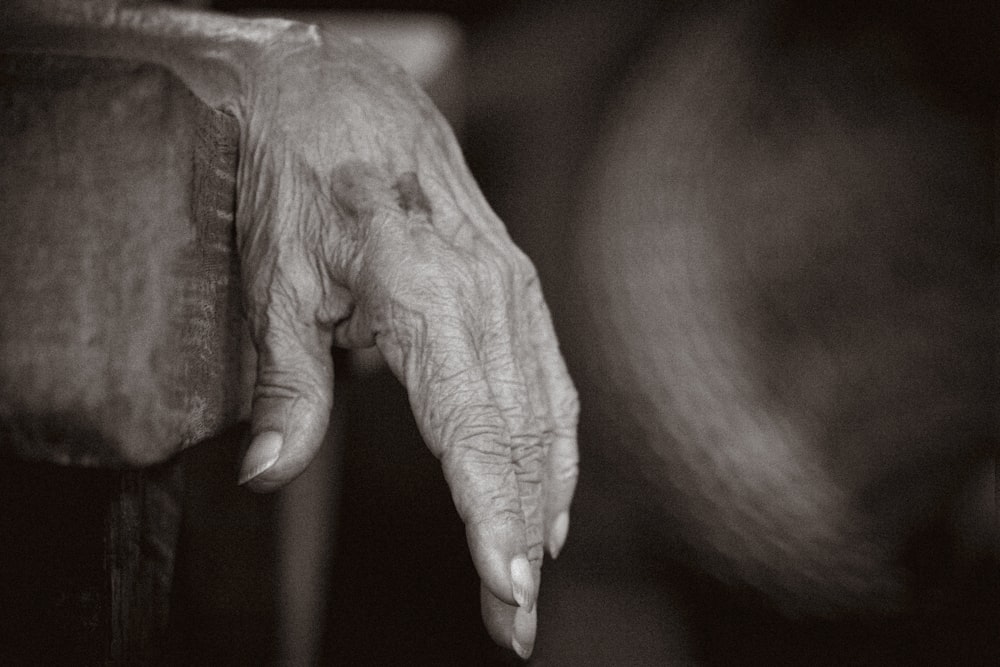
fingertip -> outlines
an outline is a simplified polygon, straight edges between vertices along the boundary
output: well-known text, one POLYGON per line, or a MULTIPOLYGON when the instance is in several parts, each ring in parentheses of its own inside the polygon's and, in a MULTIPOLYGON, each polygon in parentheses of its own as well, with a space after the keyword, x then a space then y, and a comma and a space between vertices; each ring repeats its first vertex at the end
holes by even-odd
POLYGON ((524 607, 511 606, 498 598, 483 584, 480 591, 481 599, 481 610, 484 624, 489 635, 497 645, 511 649, 515 653, 523 660, 527 660, 532 654, 536 637, 537 621, 537 607, 528 612, 524 607))
POLYGON ((537 609, 533 608, 529 611, 520 606, 515 612, 511 640, 511 647, 520 658, 527 660, 532 654, 536 636, 537 624, 537 609))
POLYGON ((280 457, 283 441, 283 437, 281 433, 274 431, 265 431, 255 435, 243 460, 238 477, 238 484, 243 485, 255 479, 273 467, 280 457))
POLYGON ((513 637, 511 641, 511 647, 514 651, 521 659, 525 660, 529 660, 532 650, 532 649, 523 647, 517 639, 516 637, 513 637))
POLYGON ((549 531, 547 543, 549 552, 552 558, 556 559, 564 546, 568 534, 569 524, 569 514, 567 510, 559 513, 553 521, 549 531))
POLYGON ((507 647, 511 645, 515 607, 496 597, 486 585, 481 582, 480 589, 480 595, 481 613, 484 625, 490 637, 497 645, 507 647))
MULTIPOLYGON (((513 608, 522 604, 516 596, 532 596, 534 589, 531 580, 530 567, 524 569, 528 576, 524 578, 521 573, 515 574, 515 569, 521 570, 523 565, 514 566, 518 556, 528 565, 525 555, 527 551, 524 539, 525 529, 523 519, 515 515, 515 510, 512 506, 507 512, 502 508, 494 508, 489 518, 468 521, 466 526, 468 546, 473 562, 483 584, 495 597, 513 608)), ((515 496, 511 501, 519 513, 519 504, 515 496)))
POLYGON ((268 493, 279 490, 282 487, 289 481, 283 478, 269 476, 266 472, 250 480, 243 485, 247 489, 256 493, 268 493))
POLYGON ((287 485, 304 472, 321 446, 325 429, 316 432, 300 429, 293 429, 292 433, 283 433, 273 430, 264 431, 254 437, 244 459, 238 479, 239 484, 254 492, 265 493, 275 491, 287 485))
POLYGON ((239 482, 254 492, 268 492, 276 490, 290 483, 307 468, 324 441, 332 402, 332 376, 328 388, 324 379, 318 379, 296 388, 294 392, 275 390, 273 377, 278 375, 273 372, 267 384, 259 383, 253 406, 252 427, 253 438, 239 475, 239 482))

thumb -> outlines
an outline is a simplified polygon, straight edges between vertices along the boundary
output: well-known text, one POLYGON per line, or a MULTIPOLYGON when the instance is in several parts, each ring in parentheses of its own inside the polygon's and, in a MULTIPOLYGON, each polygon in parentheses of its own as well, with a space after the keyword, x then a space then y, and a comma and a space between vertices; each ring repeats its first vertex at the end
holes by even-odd
POLYGON ((333 368, 330 350, 330 334, 315 326, 276 327, 269 323, 262 335, 257 337, 258 365, 252 411, 252 440, 242 464, 238 481, 254 491, 261 492, 273 491, 288 483, 304 471, 321 445, 327 428, 333 395, 333 368))

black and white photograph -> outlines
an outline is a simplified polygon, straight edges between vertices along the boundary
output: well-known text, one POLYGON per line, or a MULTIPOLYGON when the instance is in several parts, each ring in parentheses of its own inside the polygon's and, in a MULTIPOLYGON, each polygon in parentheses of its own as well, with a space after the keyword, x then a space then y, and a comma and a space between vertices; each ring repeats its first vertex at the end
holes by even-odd
POLYGON ((1000 3, 989 0, 0 0, 0 666, 719 667, 996 667, 1000 654, 1000 3))

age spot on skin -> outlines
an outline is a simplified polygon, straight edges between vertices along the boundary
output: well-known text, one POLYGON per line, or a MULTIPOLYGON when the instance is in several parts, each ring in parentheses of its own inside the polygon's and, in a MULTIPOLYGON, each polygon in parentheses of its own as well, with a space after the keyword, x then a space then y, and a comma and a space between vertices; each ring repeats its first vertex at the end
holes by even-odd
POLYGON ((355 218, 370 216, 379 207, 380 199, 384 202, 388 194, 387 182, 381 178, 373 166, 364 161, 348 161, 335 168, 331 175, 331 193, 336 204, 347 216, 355 218))
POLYGON ((395 187, 398 197, 398 203, 403 212, 412 215, 423 215, 430 222, 432 212, 430 202, 420 184, 416 172, 408 171, 397 180, 395 187))

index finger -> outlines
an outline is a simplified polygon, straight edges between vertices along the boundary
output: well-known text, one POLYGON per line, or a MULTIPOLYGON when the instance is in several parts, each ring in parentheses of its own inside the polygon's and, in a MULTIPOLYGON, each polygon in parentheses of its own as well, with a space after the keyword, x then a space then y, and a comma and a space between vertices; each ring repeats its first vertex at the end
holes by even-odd
POLYGON ((527 559, 526 529, 511 452, 511 437, 486 378, 485 371, 461 313, 454 310, 429 317, 396 301, 391 306, 391 330, 376 335, 376 341, 390 367, 406 387, 418 427, 430 450, 439 458, 457 510, 464 523, 472 559, 485 587, 498 599, 510 605, 533 605, 536 592, 527 559))

